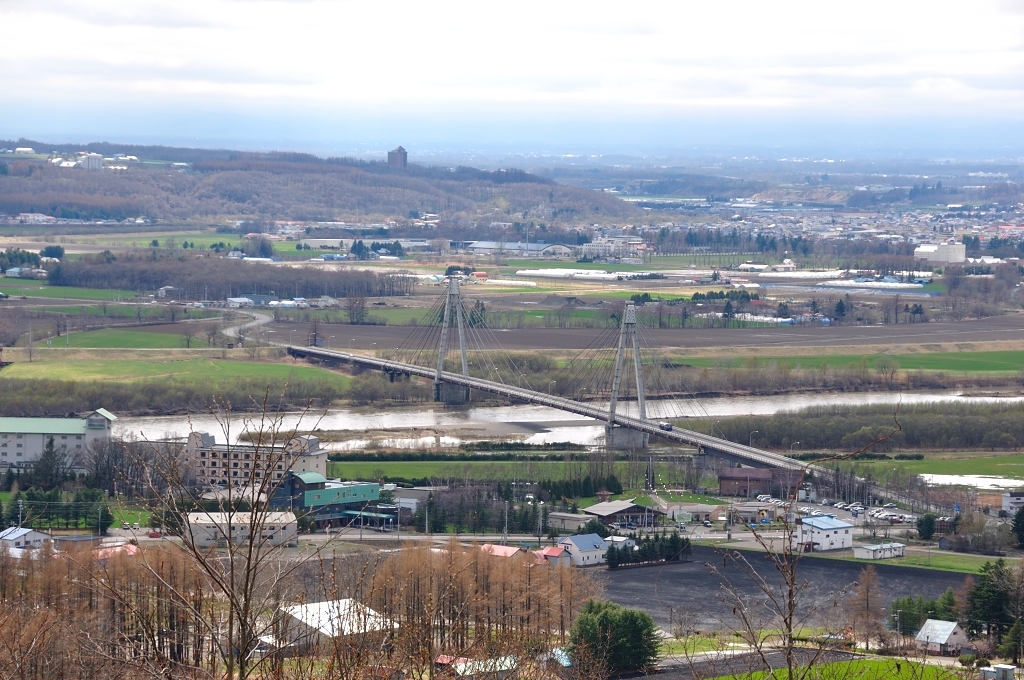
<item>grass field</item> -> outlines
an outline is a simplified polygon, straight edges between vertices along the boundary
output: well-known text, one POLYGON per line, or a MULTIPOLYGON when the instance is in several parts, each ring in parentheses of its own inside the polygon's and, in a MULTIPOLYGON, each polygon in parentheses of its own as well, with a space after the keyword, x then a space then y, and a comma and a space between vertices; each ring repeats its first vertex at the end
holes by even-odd
POLYGON ((0 278, 0 291, 11 296, 22 296, 55 299, 114 300, 121 298, 134 298, 136 294, 131 291, 82 288, 58 286, 51 286, 44 281, 27 280, 6 278, 0 278))
POLYGON ((376 471, 382 471, 389 478, 413 479, 439 477, 468 477, 472 479, 514 479, 517 475, 521 480, 526 469, 537 472, 538 479, 562 479, 565 475, 565 464, 560 461, 402 461, 398 462, 364 461, 342 462, 334 461, 328 462, 328 476, 346 479, 373 479, 376 471))
POLYGON ((3 378, 42 379, 80 381, 113 381, 118 382, 148 380, 158 378, 175 378, 207 381, 212 385, 225 381, 254 378, 283 381, 293 377, 312 379, 325 379, 346 385, 351 378, 314 367, 281 363, 197 358, 174 360, 84 360, 68 362, 60 358, 48 358, 45 352, 38 352, 39 359, 31 363, 19 362, 5 368, 2 374, 3 378))
MULTIPOLYGON (((72 333, 59 338, 51 338, 52 343, 57 346, 79 348, 133 348, 156 349, 185 348, 182 336, 171 333, 162 333, 142 330, 109 328, 92 331, 72 333)), ((206 347, 206 342, 197 335, 192 340, 192 348, 206 347)), ((41 345, 37 336, 37 346, 41 345)))
MULTIPOLYGON (((856 659, 858 660, 819 665, 809 669, 801 668, 795 676, 807 680, 950 680, 963 677, 977 677, 975 672, 966 676, 941 666, 921 664, 903 659, 856 659)), ((721 676, 716 680, 785 680, 786 670, 776 670, 771 674, 763 671, 738 675, 721 676)))
POLYGON ((925 370, 957 373, 980 372, 1016 372, 1024 370, 1024 351, 1004 351, 970 352, 948 352, 872 355, 785 356, 739 356, 728 359, 684 357, 676 357, 674 361, 692 366, 704 367, 747 368, 772 362, 787 364, 793 368, 818 369, 825 365, 831 368, 847 368, 855 366, 866 358, 869 369, 873 368, 878 360, 884 357, 894 359, 902 370, 925 370))
MULTIPOLYGON (((985 563, 993 561, 998 558, 982 556, 961 554, 944 551, 932 550, 930 555, 911 554, 901 558, 891 558, 886 560, 886 564, 911 567, 919 567, 940 570, 974 574, 978 573, 985 563)), ((875 562, 871 560, 850 560, 867 564, 875 562)))
POLYGON ((864 468, 886 469, 899 468, 911 474, 985 475, 1024 479, 1024 454, 1000 455, 978 452, 926 454, 924 460, 902 461, 895 460, 881 461, 857 461, 857 466, 864 468))

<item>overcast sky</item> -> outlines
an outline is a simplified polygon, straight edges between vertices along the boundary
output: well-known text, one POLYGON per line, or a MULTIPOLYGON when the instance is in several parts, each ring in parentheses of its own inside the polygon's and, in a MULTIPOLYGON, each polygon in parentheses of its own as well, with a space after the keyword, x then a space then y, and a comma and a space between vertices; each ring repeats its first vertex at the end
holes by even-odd
POLYGON ((170 3, 141 0, 0 0, 0 137, 126 141, 229 142, 258 147, 370 148, 396 140, 414 148, 506 146, 511 150, 558 150, 580 145, 607 151, 731 144, 762 146, 809 143, 880 146, 974 144, 980 148, 1024 149, 1024 4, 1021 0, 808 2, 789 1, 543 2, 457 2, 176 0, 170 3))

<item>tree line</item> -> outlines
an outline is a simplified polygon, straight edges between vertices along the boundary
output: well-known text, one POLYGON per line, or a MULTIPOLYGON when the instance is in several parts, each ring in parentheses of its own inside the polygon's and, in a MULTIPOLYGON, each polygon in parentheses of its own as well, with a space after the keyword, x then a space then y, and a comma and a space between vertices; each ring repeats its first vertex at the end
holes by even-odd
POLYGON ((635 539, 636 548, 625 546, 621 549, 613 545, 609 546, 606 559, 609 568, 614 569, 622 566, 672 561, 681 561, 687 559, 692 551, 689 539, 681 537, 676 531, 668 536, 657 534, 653 536, 643 535, 635 539))

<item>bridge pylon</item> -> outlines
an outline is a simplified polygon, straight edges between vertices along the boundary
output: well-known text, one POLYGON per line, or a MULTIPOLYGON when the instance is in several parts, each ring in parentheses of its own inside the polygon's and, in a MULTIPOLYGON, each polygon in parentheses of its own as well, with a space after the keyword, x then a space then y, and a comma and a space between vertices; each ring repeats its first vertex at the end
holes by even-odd
POLYGON ((449 404, 459 404, 468 403, 470 396, 470 388, 466 386, 444 383, 441 379, 447 352, 447 343, 453 315, 455 316, 461 361, 461 372, 463 376, 469 377, 464 326, 465 320, 458 279, 452 277, 447 290, 443 315, 436 374, 434 381, 433 390, 434 401, 449 404))
POLYGON ((637 393, 639 420, 647 420, 645 397, 640 350, 640 340, 637 327, 635 304, 628 302, 623 313, 617 350, 607 423, 605 427, 606 439, 606 446, 617 449, 629 449, 646 448, 650 434, 616 426, 614 421, 624 369, 627 335, 631 341, 637 393))

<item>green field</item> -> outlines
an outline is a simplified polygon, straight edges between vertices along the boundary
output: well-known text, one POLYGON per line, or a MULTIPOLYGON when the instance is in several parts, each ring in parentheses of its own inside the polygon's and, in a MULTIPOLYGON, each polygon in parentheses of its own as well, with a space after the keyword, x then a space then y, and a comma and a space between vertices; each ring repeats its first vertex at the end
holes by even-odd
POLYGON ((957 453, 925 454, 925 459, 908 461, 898 460, 874 461, 856 461, 858 468, 881 470, 886 469, 899 468, 910 474, 985 475, 1024 479, 1024 454, 1002 455, 965 452, 957 453))
MULTIPOLYGON (((142 330, 110 328, 84 332, 73 332, 60 337, 51 338, 52 345, 57 347, 129 349, 133 348, 156 349, 185 348, 185 344, 181 335, 170 333, 162 333, 142 330)), ((201 339, 197 333, 192 340, 192 348, 207 347, 206 339, 201 339)), ((35 344, 41 348, 45 348, 45 343, 37 335, 35 344)))
POLYGON ((345 385, 351 378, 315 367, 282 363, 196 358, 176 360, 80 360, 68 362, 59 357, 51 358, 44 352, 38 352, 39 359, 30 363, 19 362, 5 368, 0 376, 7 378, 64 380, 77 381, 112 381, 119 382, 169 378, 206 381, 212 386, 221 382, 239 379, 258 379, 286 381, 292 378, 309 379, 325 379, 345 385))
MULTIPOLYGON (((819 665, 809 669, 803 667, 796 672, 796 676, 805 680, 949 680, 965 677, 977 677, 977 672, 972 672, 968 675, 958 672, 959 667, 948 669, 942 666, 926 665, 904 659, 863 659, 819 665)), ((783 680, 786 676, 786 670, 776 670, 771 674, 764 671, 728 676, 721 676, 716 680, 783 680)))
POLYGON ((113 300, 120 298, 135 298, 136 292, 112 289, 97 289, 57 286, 51 286, 44 281, 4 278, 0 278, 0 291, 12 297, 18 296, 35 297, 54 299, 113 300))
POLYGON ((404 461, 398 462, 364 461, 344 462, 332 461, 328 463, 328 476, 344 479, 375 479, 377 471, 381 471, 389 478, 417 479, 439 477, 468 477, 472 479, 490 480, 498 478, 511 480, 517 477, 522 478, 526 469, 537 471, 538 479, 563 479, 566 471, 565 464, 560 461, 475 461, 454 460, 450 461, 404 461))
MULTIPOLYGON (((888 558, 885 563, 899 566, 929 568, 930 569, 975 574, 979 572, 986 562, 993 562, 995 558, 983 556, 954 553, 933 549, 930 555, 913 554, 900 558, 888 558)), ((850 560, 867 564, 874 563, 874 560, 850 560)))
POLYGON ((677 362, 697 367, 752 368, 773 362, 803 369, 820 369, 824 366, 831 368, 848 368, 856 366, 863 360, 867 360, 868 367, 873 369, 877 361, 883 357, 894 359, 902 370, 923 370, 959 373, 978 372, 1015 372, 1024 370, 1024 351, 1016 350, 973 352, 945 352, 902 354, 787 356, 739 356, 727 359, 696 357, 674 357, 677 362))

